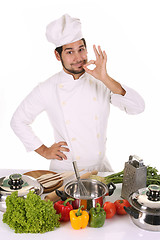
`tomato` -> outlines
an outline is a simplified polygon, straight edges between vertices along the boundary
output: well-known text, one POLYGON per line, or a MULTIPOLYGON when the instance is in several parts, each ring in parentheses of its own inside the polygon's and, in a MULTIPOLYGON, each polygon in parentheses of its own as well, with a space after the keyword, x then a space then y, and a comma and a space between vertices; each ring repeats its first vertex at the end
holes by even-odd
POLYGON ((106 214, 106 219, 112 218, 115 214, 116 212, 116 208, 114 203, 108 201, 104 203, 103 209, 105 210, 106 214))
POLYGON ((125 199, 121 200, 117 200, 114 202, 116 209, 116 213, 119 215, 126 215, 127 214, 125 210, 124 211, 124 206, 129 207, 131 206, 129 202, 125 199))

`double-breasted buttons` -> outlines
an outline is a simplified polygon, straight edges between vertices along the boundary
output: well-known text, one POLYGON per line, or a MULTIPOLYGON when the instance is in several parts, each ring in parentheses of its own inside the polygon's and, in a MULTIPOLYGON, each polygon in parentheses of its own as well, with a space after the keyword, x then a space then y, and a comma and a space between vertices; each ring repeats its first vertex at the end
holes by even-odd
POLYGON ((61 89, 65 86, 63 84, 59 84, 59 88, 61 89))

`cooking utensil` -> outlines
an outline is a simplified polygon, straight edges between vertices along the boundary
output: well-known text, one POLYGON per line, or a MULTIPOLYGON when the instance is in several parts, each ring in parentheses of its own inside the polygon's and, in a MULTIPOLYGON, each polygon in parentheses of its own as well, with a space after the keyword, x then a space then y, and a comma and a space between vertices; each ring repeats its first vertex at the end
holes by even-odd
MULTIPOLYGON (((53 203, 61 199, 59 198, 61 197, 57 196, 56 191, 54 191, 45 196, 45 201, 51 200, 53 203)), ((82 179, 85 178, 83 179, 87 179, 92 175, 97 175, 98 171, 97 170, 93 170, 93 171, 85 173, 79 177, 82 179)), ((64 191, 64 187, 66 187, 64 185, 59 188, 57 189, 60 191, 64 191)))
POLYGON ((75 195, 78 197, 84 196, 83 197, 88 196, 88 194, 89 194, 81 180, 80 177, 77 165, 77 162, 75 161, 71 162, 73 163, 73 165, 77 181, 77 187, 75 195))
POLYGON ((68 197, 70 197, 74 199, 74 200, 72 203, 73 208, 77 209, 78 208, 82 205, 84 205, 84 209, 90 210, 90 208, 95 207, 97 203, 100 203, 101 207, 103 206, 103 201, 106 195, 112 195, 116 187, 115 186, 113 183, 105 184, 101 182, 94 179, 81 179, 82 182, 88 193, 88 195, 82 196, 77 196, 78 181, 72 181, 67 183, 64 188, 64 191, 65 192, 56 190, 57 195, 62 199, 64 200, 68 197))
POLYGON ((128 200, 130 194, 138 190, 138 189, 146 187, 147 172, 147 168, 144 164, 142 159, 139 157, 135 155, 130 155, 129 157, 129 161, 125 163, 124 173, 122 186, 121 197, 128 200))
POLYGON ((129 200, 131 207, 125 208, 127 207, 124 207, 126 212, 130 215, 133 222, 139 227, 146 230, 153 231, 160 231, 160 186, 156 185, 151 185, 147 187, 149 188, 143 188, 130 195, 129 200))
MULTIPOLYGON (((47 188, 55 185, 61 180, 63 180, 74 175, 74 172, 73 171, 69 171, 67 172, 59 173, 52 175, 54 174, 50 173, 42 175, 36 179, 43 185, 43 187, 47 188)), ((81 171, 85 170, 83 169, 81 170, 79 171, 81 171)))
MULTIPOLYGON (((56 173, 52 171, 46 170, 33 170, 35 171, 30 171, 23 174, 29 176, 36 178, 34 179, 36 179, 41 176, 45 174, 52 174, 53 176, 58 173, 56 173)), ((56 189, 57 189, 62 186, 63 182, 63 180, 59 179, 59 183, 58 180, 56 184, 55 183, 48 187, 44 187, 43 185, 43 193, 49 193, 55 190, 56 189)))
POLYGON ((73 171, 69 171, 67 172, 60 173, 54 174, 52 173, 44 174, 37 178, 37 180, 41 182, 42 184, 42 182, 46 182, 46 180, 51 180, 49 179, 53 180, 63 178, 69 177, 75 174, 74 173, 73 171))
MULTIPOLYGON (((0 192, 0 211, 6 212, 6 203, 5 201, 7 197, 8 196, 12 194, 12 192, 17 191, 18 191, 18 196, 25 197, 27 197, 26 196, 30 190, 33 190, 37 195, 41 195, 43 192, 43 188, 41 184, 35 179, 33 177, 22 175, 21 179, 23 182, 23 183, 19 189, 17 187, 13 189, 9 183, 7 182, 9 182, 11 178, 7 177, 0 178, 0 182, 2 182, 1 186, 0 186, 2 190, 0 192), (3 182, 2 180, 3 178, 3 182)), ((12 185, 15 186, 16 186, 17 182, 12 185)))
MULTIPOLYGON (((39 181, 45 189, 46 188, 47 188, 55 186, 59 183, 59 180, 52 180, 54 181, 50 181, 48 182, 42 183, 39 181)), ((62 178, 61 180, 63 180, 62 178)))

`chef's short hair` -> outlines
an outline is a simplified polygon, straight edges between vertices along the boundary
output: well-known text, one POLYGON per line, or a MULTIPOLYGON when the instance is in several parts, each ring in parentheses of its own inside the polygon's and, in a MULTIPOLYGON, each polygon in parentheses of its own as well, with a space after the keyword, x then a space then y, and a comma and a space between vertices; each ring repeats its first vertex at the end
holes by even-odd
MULTIPOLYGON (((63 46, 59 46, 61 47, 58 47, 55 49, 59 54, 61 58, 61 56, 63 50, 63 46)), ((84 46, 86 47, 86 42, 84 38, 80 39, 84 42, 84 46)))

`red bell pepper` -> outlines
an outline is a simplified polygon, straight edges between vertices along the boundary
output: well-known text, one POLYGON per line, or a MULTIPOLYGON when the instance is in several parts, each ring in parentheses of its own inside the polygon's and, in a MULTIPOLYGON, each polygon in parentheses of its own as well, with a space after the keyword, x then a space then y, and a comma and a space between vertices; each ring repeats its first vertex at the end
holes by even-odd
POLYGON ((73 211, 73 208, 71 204, 70 205, 69 201, 74 201, 74 199, 70 198, 69 198, 64 201, 59 201, 54 204, 54 208, 56 211, 58 215, 60 212, 61 216, 60 221, 69 221, 70 219, 69 213, 72 209, 73 211))

